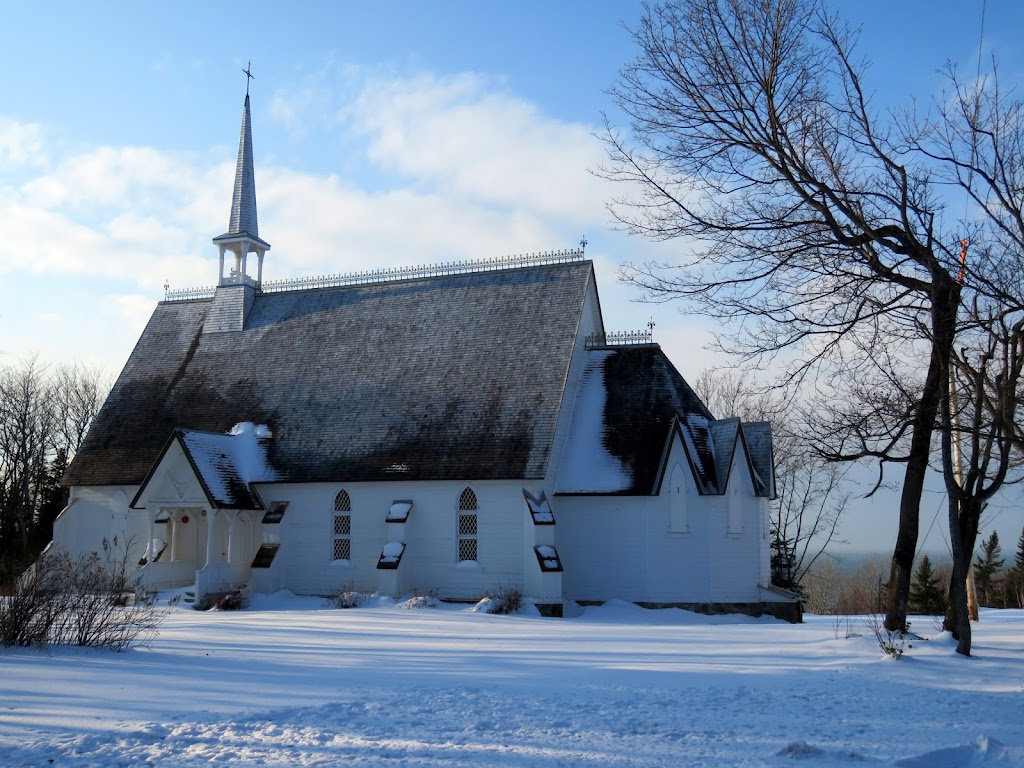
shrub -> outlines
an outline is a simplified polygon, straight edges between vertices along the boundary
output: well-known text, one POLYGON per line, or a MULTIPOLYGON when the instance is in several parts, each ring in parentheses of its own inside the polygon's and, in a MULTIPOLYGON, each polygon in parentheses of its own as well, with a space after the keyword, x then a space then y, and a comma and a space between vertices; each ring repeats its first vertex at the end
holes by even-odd
POLYGON ((249 606, 249 597, 243 592, 239 591, 235 591, 224 594, 216 602, 214 607, 219 610, 226 611, 243 610, 249 606))
POLYGON ((353 583, 345 585, 341 590, 327 597, 328 604, 336 608, 343 609, 359 608, 366 603, 369 596, 356 590, 353 583))
POLYGON ((420 594, 419 590, 414 588, 412 592, 412 597, 404 601, 401 605, 408 609, 431 608, 436 608, 439 604, 437 589, 429 589, 426 593, 420 594))
POLYGON ((844 639, 849 639, 852 637, 860 636, 853 632, 852 623, 852 618, 849 616, 844 616, 836 615, 833 619, 833 632, 834 636, 837 640, 841 637, 844 639))
POLYGON ((504 585, 492 589, 488 595, 490 602, 487 613, 505 615, 517 613, 523 607, 523 601, 522 590, 517 587, 509 585, 504 585))
POLYGON ((875 614, 866 618, 865 623, 874 634, 880 649, 887 655, 899 660, 905 652, 913 647, 908 638, 912 637, 909 631, 910 625, 908 621, 904 630, 889 630, 884 627, 884 623, 880 615, 875 614))
POLYGON ((113 544, 104 541, 105 559, 95 552, 76 558, 62 552, 45 554, 17 580, 10 596, 0 602, 0 646, 21 646, 72 645, 121 650, 141 639, 146 643, 155 635, 164 615, 140 590, 137 578, 129 575, 127 556, 128 545, 118 549, 116 539, 113 544))
POLYGON ((46 644, 54 620, 53 613, 54 609, 53 600, 55 575, 50 569, 42 568, 38 564, 29 567, 13 584, 9 596, 0 599, 0 646, 41 647, 46 644))

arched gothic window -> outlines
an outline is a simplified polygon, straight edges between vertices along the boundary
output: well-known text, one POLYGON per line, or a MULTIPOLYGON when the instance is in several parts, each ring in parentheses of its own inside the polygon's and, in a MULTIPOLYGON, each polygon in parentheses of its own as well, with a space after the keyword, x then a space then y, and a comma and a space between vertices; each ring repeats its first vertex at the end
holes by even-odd
POLYGON ((342 488, 335 497, 333 507, 333 561, 351 561, 351 514, 352 508, 351 499, 347 491, 342 488))
POLYGON ((334 501, 334 512, 352 512, 351 499, 348 493, 344 488, 336 494, 334 501))
POLYGON ((475 492, 471 488, 467 487, 461 491, 458 501, 458 547, 457 556, 459 562, 470 561, 477 561, 478 557, 477 537, 478 527, 478 504, 475 492))

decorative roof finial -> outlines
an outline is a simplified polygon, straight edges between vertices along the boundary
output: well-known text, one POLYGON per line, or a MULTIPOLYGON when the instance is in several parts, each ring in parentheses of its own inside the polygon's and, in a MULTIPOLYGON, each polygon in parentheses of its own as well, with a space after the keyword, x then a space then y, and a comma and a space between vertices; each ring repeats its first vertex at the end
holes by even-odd
POLYGON ((588 243, 588 242, 584 235, 580 242, 580 246, 581 252, 585 252, 585 249, 588 243))
POLYGON ((251 60, 247 62, 247 67, 242 71, 247 75, 246 91, 246 95, 249 96, 249 81, 255 77, 251 73, 251 60))

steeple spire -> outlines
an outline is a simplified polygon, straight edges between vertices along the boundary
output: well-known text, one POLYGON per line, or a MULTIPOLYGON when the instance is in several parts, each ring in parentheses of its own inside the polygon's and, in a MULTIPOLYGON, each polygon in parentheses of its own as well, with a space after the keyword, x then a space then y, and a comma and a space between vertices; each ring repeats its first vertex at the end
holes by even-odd
POLYGON ((258 238, 258 222, 255 189, 249 94, 245 97, 238 151, 231 211, 227 234, 238 234, 247 233, 258 238))
POLYGON ((249 92, 248 85, 252 76, 249 65, 244 71, 247 77, 247 90, 244 102, 230 217, 227 231, 212 240, 220 251, 220 274, 219 285, 248 284, 258 289, 262 281, 263 258, 270 245, 259 238, 255 188, 249 92), (255 280, 248 276, 246 270, 247 254, 255 252, 258 257, 258 272, 255 280), (228 250, 235 256, 235 265, 228 275, 224 275, 224 255, 228 250))

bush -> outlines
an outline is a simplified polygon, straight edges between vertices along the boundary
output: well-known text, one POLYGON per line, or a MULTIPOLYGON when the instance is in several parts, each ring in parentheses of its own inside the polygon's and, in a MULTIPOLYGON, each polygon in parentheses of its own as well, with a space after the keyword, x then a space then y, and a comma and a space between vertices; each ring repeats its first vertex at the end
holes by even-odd
POLYGON ((438 590, 433 588, 422 594, 420 593, 419 589, 414 588, 411 597, 400 604, 407 609, 434 608, 439 606, 438 594, 438 590))
POLYGON ((367 594, 357 591, 354 585, 350 583, 337 592, 331 595, 327 598, 328 604, 336 608, 345 609, 358 608, 365 604, 369 597, 367 594))
POLYGON ((493 614, 505 615, 517 613, 523 607, 523 601, 522 590, 516 586, 506 585, 492 589, 488 595, 490 602, 487 612, 493 614))
POLYGON ((885 629, 881 615, 871 615, 865 619, 865 624, 874 634, 880 649, 887 655, 899 660, 905 652, 913 647, 909 640, 912 636, 909 631, 910 625, 908 621, 904 630, 898 630, 894 631, 885 629))
POLYGON ((240 591, 226 593, 218 599, 214 606, 217 610, 226 611, 245 610, 249 605, 249 600, 248 595, 240 591))
POLYGON ((64 553, 45 554, 17 580, 10 596, 0 601, 0 646, 42 647, 48 645, 69 645, 122 650, 141 638, 147 643, 155 635, 164 615, 140 590, 138 580, 130 575, 127 565, 128 546, 118 550, 116 540, 112 545, 104 540, 105 559, 96 552, 76 558, 64 553))
POLYGON ((0 599, 0 646, 41 647, 46 644, 54 620, 53 613, 55 606, 52 596, 55 592, 55 582, 56 574, 52 571, 33 564, 13 583, 9 596, 0 599))

